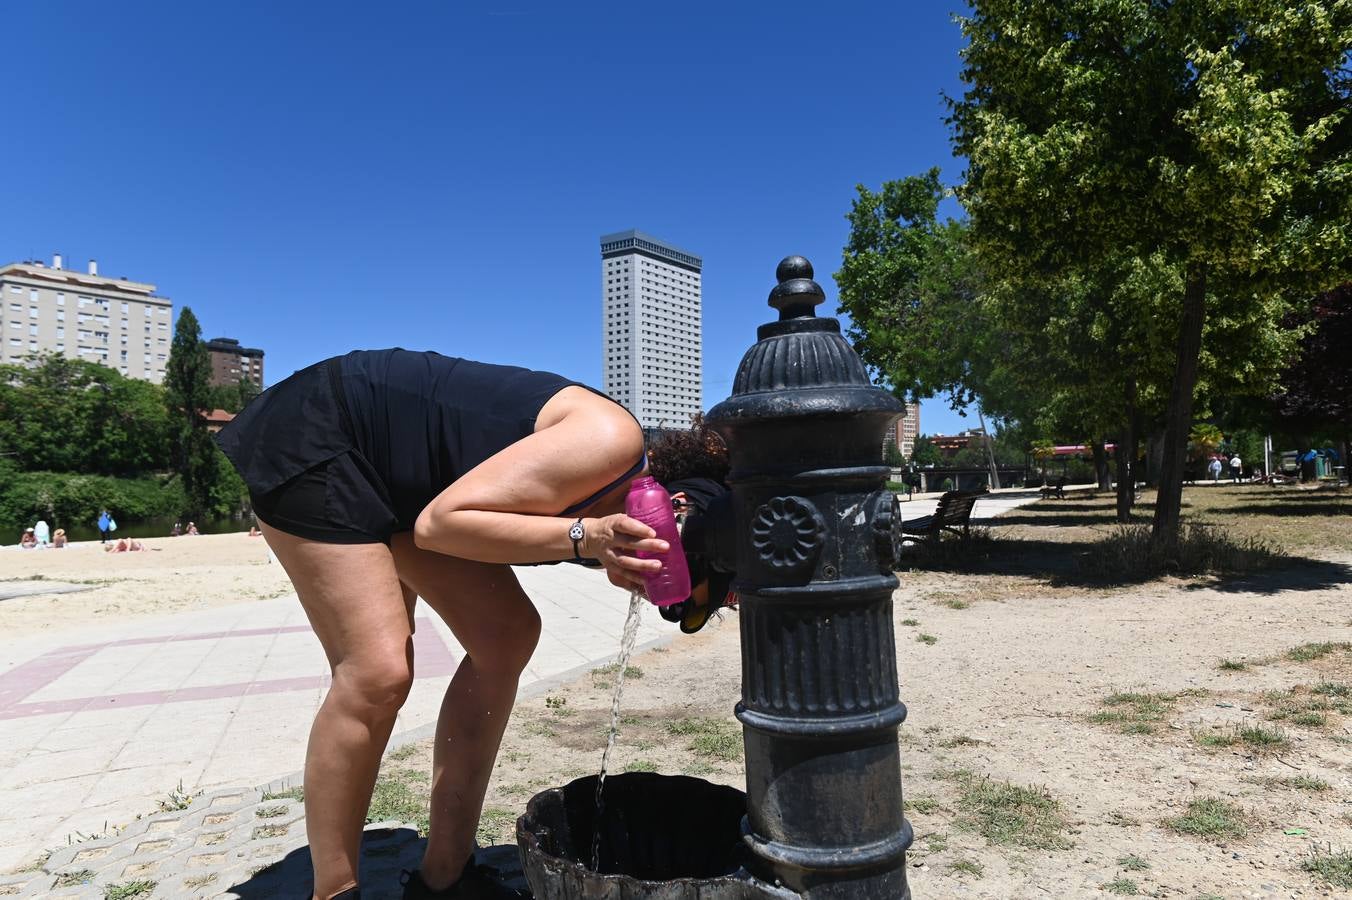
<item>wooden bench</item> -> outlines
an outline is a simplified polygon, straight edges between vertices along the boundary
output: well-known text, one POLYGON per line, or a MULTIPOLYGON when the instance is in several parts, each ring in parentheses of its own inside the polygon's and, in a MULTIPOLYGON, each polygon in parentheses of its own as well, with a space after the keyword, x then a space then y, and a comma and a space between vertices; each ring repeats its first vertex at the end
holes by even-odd
POLYGON ((1054 497, 1058 499, 1064 499, 1064 488, 1067 480, 1064 476, 1056 480, 1053 484, 1044 484, 1040 490, 1042 500, 1050 497, 1054 497))
POLYGON ((949 491, 942 495, 933 514, 905 521, 901 525, 901 532, 907 540, 925 541, 939 538, 943 531, 950 531, 965 539, 968 535, 970 519, 975 502, 982 496, 983 492, 949 491))

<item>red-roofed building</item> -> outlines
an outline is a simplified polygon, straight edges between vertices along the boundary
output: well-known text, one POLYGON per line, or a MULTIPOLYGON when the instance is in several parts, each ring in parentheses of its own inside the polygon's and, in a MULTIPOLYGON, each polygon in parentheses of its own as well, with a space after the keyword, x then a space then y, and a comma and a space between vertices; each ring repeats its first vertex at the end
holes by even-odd
POLYGON ((212 409, 205 415, 208 432, 214 434, 218 432, 235 417, 233 414, 223 409, 212 409))

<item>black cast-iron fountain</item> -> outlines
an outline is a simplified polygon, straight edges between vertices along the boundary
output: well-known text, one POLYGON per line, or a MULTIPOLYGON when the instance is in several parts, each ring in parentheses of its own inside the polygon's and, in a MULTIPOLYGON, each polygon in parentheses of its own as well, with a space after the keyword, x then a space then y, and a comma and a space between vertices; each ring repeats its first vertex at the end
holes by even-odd
POLYGON ((907 711, 899 699, 892 608, 898 501, 886 488, 887 468, 880 462, 884 431, 903 410, 899 401, 874 385, 834 319, 814 315, 824 296, 807 259, 794 256, 781 261, 769 302, 780 318, 758 328, 758 339, 741 360, 731 396, 711 410, 706 421, 725 439, 730 455, 731 501, 711 514, 702 551, 716 568, 736 572, 735 588, 740 597, 742 699, 735 712, 744 727, 747 793, 692 778, 639 773, 608 777, 601 831, 601 866, 590 872, 591 841, 596 817, 594 776, 535 796, 517 826, 526 877, 537 900, 576 898, 813 898, 910 898, 904 863, 912 832, 903 816, 898 731, 907 711))

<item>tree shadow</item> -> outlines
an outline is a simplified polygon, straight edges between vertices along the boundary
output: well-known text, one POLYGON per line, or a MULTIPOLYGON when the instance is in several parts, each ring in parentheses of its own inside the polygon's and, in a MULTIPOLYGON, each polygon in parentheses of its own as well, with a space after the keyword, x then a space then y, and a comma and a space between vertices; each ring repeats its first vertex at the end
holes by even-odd
MULTIPOLYGON (((1146 584, 1170 576, 1170 571, 1142 570, 1134 574, 1107 576, 1096 573, 1092 565, 1095 555, 1103 551, 1097 540, 1058 541, 996 537, 983 528, 966 541, 956 538, 928 545, 908 545, 899 568, 966 574, 1026 577, 1056 587, 1078 587, 1088 589, 1112 589, 1146 584)), ((1273 594, 1285 591, 1317 591, 1352 583, 1352 566, 1340 562, 1283 554, 1260 571, 1179 576, 1194 579, 1187 589, 1214 589, 1234 593, 1273 594)))
POLYGON ((1327 498, 1297 502, 1289 502, 1283 497, 1284 502, 1244 504, 1229 507, 1226 511, 1241 514, 1269 515, 1280 517, 1335 517, 1352 515, 1352 504, 1332 502, 1327 498))
MULTIPOLYGON (((362 900, 399 900, 403 893, 400 877, 401 871, 418 869, 427 842, 410 827, 368 828, 363 834, 360 874, 362 900)), ((309 900, 313 889, 310 849, 308 845, 292 849, 283 859, 259 868, 246 879, 227 888, 226 895, 248 900, 309 900)), ((517 847, 513 845, 496 845, 475 851, 476 861, 499 870, 501 883, 513 889, 528 890, 517 847)))
MULTIPOLYGON (((1119 524, 1114 514, 1091 511, 1077 511, 1068 509, 1064 512, 1059 511, 1044 513, 1023 514, 1016 512, 1010 512, 987 518, 974 518, 970 521, 972 525, 993 526, 1022 525, 1045 527, 1077 527, 1119 524)), ((1136 523, 1148 523, 1151 517, 1135 514, 1130 521, 1136 523)))

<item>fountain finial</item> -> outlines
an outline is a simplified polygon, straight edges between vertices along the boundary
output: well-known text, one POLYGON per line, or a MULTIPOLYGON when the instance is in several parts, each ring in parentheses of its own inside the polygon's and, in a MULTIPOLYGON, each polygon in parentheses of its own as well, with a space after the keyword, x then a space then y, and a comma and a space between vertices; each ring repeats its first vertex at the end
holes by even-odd
POLYGON ((814 272, 811 263, 803 256, 793 255, 784 258, 778 265, 776 270, 777 286, 769 293, 768 304, 780 312, 779 320, 816 316, 813 308, 825 300, 824 290, 813 279, 814 272))

